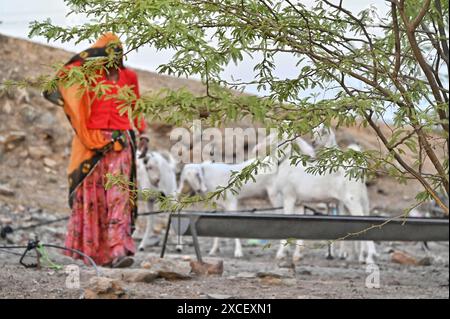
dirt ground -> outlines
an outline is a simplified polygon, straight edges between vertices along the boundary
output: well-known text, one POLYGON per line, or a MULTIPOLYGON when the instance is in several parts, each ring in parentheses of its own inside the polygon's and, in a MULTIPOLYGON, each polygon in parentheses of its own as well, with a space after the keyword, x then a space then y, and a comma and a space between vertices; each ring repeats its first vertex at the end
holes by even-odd
MULTIPOLYGON (((222 239, 221 251, 218 256, 208 258, 207 253, 212 241, 208 238, 201 238, 201 246, 205 261, 211 264, 223 259, 224 265, 223 275, 195 276, 187 280, 172 280, 158 279, 150 283, 123 283, 131 298, 213 298, 218 295, 223 298, 292 298, 296 299, 337 298, 449 298, 449 243, 429 243, 431 253, 424 253, 419 243, 378 243, 377 248, 380 255, 376 265, 379 269, 380 288, 366 288, 366 280, 372 269, 355 261, 329 260, 325 258, 326 249, 317 242, 305 242, 304 257, 294 268, 284 268, 283 262, 277 262, 274 258, 277 246, 277 241, 269 248, 263 248, 263 242, 254 247, 244 240, 244 259, 233 258, 234 245, 232 239, 222 239), (431 266, 411 266, 392 263, 389 252, 392 249, 404 251, 418 259, 431 255, 431 266), (272 274, 271 278, 260 278, 260 272, 272 274)), ((81 289, 68 289, 65 284, 67 275, 64 270, 54 270, 47 267, 40 269, 27 269, 18 264, 19 257, 0 250, 0 298, 81 298, 90 278, 94 275, 92 268, 64 256, 59 251, 48 248, 47 250, 53 262, 63 265, 75 264, 81 266, 81 289)), ((180 253, 175 252, 175 238, 170 238, 165 259, 188 270, 190 260, 196 260, 191 238, 185 238, 184 252, 180 253)), ((145 259, 159 256, 162 247, 147 247, 144 252, 137 253, 132 268, 138 270, 145 259)), ((65 229, 63 225, 57 228, 36 232, 44 240, 53 237, 65 229)), ((35 258, 28 258, 27 262, 32 262, 35 258)), ((21 254, 22 249, 14 251, 21 254)))

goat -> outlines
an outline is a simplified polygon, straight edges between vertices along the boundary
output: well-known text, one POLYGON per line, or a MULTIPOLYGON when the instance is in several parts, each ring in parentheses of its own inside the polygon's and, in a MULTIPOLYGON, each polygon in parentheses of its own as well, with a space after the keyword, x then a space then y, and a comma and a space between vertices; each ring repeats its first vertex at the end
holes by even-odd
MULTIPOLYGON (((339 169, 336 173, 321 175, 330 181, 323 181, 331 186, 330 188, 331 194, 337 187, 330 185, 341 185, 340 194, 336 193, 332 197, 339 201, 341 214, 345 209, 352 215, 370 215, 370 209, 367 187, 364 181, 357 181, 346 178, 344 169, 339 169)), ((332 129, 321 124, 313 130, 313 145, 316 149, 325 148, 338 148, 335 134, 332 129)), ((365 260, 366 263, 374 263, 373 257, 377 256, 375 245, 373 241, 361 241, 360 246, 359 261, 364 262, 364 254, 368 254, 365 260)), ((340 247, 339 257, 345 259, 348 255, 345 248, 346 244, 342 240, 340 247)), ((362 151, 358 144, 352 144, 347 147, 356 151, 362 151)), ((353 246, 355 249, 356 242, 353 246)), ((317 181, 321 180, 318 177, 317 181)), ((326 194, 321 195, 326 196, 326 194)))
MULTIPOLYGON (((176 164, 170 153, 158 152, 148 152, 140 159, 138 155, 137 166, 139 188, 142 190, 145 189, 155 190, 159 192, 164 196, 176 196, 177 189, 176 176, 176 164)), ((138 248, 142 252, 148 243, 148 238, 153 236, 154 215, 149 215, 147 219, 147 223, 145 232, 141 242, 138 248)), ((153 210, 154 202, 151 198, 147 202, 147 208, 149 212, 153 210)), ((177 251, 181 251, 181 244, 176 247, 177 251)))
MULTIPOLYGON (((178 192, 181 193, 185 183, 187 183, 195 193, 203 195, 216 190, 221 186, 226 186, 229 182, 233 171, 240 171, 247 166, 251 164, 254 160, 249 160, 240 164, 232 164, 205 162, 197 164, 186 164, 183 169, 180 176, 180 187, 178 192)), ((265 182, 268 177, 267 175, 257 175, 255 183, 248 183, 242 186, 239 194, 226 194, 225 198, 217 200, 216 203, 226 211, 236 211, 238 207, 238 200, 244 198, 260 196, 266 194, 267 190, 265 182)), ((243 256, 242 247, 240 240, 236 238, 234 255, 237 259, 243 256)), ((215 238, 213 245, 209 253, 211 255, 216 254, 219 249, 219 238, 215 238)))

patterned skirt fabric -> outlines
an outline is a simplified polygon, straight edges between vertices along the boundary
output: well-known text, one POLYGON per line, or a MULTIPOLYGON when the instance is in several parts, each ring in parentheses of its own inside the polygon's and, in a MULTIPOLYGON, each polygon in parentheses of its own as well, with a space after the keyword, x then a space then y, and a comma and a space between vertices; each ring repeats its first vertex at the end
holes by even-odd
MULTIPOLYGON (((116 258, 135 254, 135 245, 131 236, 132 220, 132 210, 129 192, 116 186, 106 190, 104 186, 107 180, 105 176, 107 173, 118 174, 129 177, 131 172, 132 162, 132 152, 129 139, 126 145, 120 152, 112 150, 106 153, 89 175, 83 181, 76 191, 70 220, 69 220, 65 245, 68 248, 76 249, 91 257, 99 265, 104 265, 110 263, 116 258)), ((89 261, 78 254, 68 251, 64 254, 78 259, 83 259, 84 263, 89 264, 89 261)), ((112 131, 106 130, 102 132, 107 139, 111 139, 112 131)))

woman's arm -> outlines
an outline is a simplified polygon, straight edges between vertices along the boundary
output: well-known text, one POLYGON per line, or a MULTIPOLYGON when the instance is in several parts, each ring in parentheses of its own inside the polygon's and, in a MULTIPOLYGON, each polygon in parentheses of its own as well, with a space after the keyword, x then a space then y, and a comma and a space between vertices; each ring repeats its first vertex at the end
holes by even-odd
MULTIPOLYGON (((140 120, 137 116, 134 120, 134 124, 139 134, 139 143, 138 147, 140 151, 144 154, 147 152, 148 147, 148 143, 150 139, 148 132, 148 128, 146 123, 144 117, 140 118, 140 120)), ((131 78, 131 82, 133 86, 133 89, 137 99, 140 98, 139 85, 136 73, 130 70, 131 78)))

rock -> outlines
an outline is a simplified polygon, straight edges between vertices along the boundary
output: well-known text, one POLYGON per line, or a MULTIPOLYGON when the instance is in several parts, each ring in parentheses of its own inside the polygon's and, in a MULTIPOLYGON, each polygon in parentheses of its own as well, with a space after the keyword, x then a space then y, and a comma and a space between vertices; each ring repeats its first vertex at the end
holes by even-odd
POLYGON ((30 95, 27 89, 25 88, 18 88, 16 94, 16 101, 18 104, 25 103, 30 103, 30 95))
POLYGON ((187 280, 191 279, 191 276, 182 273, 171 271, 167 271, 161 270, 156 274, 158 274, 158 278, 162 278, 170 281, 179 280, 187 280))
POLYGON ((41 115, 37 118, 37 124, 41 127, 49 128, 56 124, 56 119, 55 117, 52 113, 48 112, 41 115))
POLYGON ((22 151, 18 154, 20 158, 26 158, 30 155, 29 154, 27 150, 24 150, 22 151))
POLYGON ((433 258, 429 256, 427 256, 423 258, 418 261, 418 265, 423 266, 431 266, 433 263, 433 258))
POLYGON ((34 122, 38 116, 39 115, 37 110, 34 108, 28 105, 27 105, 23 107, 19 112, 21 116, 26 123, 30 124, 34 123, 34 122))
POLYGON ((84 299, 128 299, 129 296, 119 282, 119 281, 110 278, 102 277, 92 277, 89 281, 88 288, 85 289, 84 294, 84 299))
POLYGON ((142 268, 149 269, 158 274, 158 278, 163 278, 167 280, 184 280, 191 279, 191 276, 189 274, 189 269, 185 263, 175 262, 170 260, 164 259, 157 257, 151 256, 142 262, 141 265, 142 268))
POLYGON ((274 278, 292 278, 292 274, 288 271, 282 271, 282 269, 279 270, 281 271, 265 272, 259 272, 255 275, 259 278, 271 277, 274 278))
POLYGON ((6 100, 2 108, 2 112, 9 115, 10 114, 11 114, 13 109, 9 100, 6 100))
POLYGON ((12 218, 6 217, 1 217, 0 220, 0 224, 3 225, 7 225, 12 224, 13 221, 12 218))
POLYGON ((57 164, 57 162, 49 158, 45 157, 43 161, 44 161, 44 165, 48 166, 46 167, 54 168, 57 164))
POLYGON ((12 158, 7 162, 10 167, 14 168, 18 168, 20 165, 22 161, 21 161, 16 158, 12 158))
POLYGON ((262 278, 261 279, 261 283, 268 285, 281 285, 282 283, 282 279, 280 278, 268 277, 264 277, 262 278))
POLYGON ((293 261, 290 259, 287 260, 285 259, 281 260, 277 263, 278 267, 282 268, 295 269, 295 265, 293 261))
POLYGON ((256 274, 255 273, 245 272, 240 272, 242 273, 238 273, 236 277, 237 278, 245 279, 249 279, 256 278, 256 274))
POLYGON ((39 159, 43 158, 47 156, 51 156, 53 154, 52 149, 48 146, 30 146, 28 149, 29 154, 31 158, 35 159, 39 159))
POLYGON ((148 283, 152 282, 158 278, 159 276, 158 274, 152 271, 139 270, 135 270, 133 269, 132 271, 126 272, 124 277, 123 279, 124 281, 137 282, 143 282, 148 283))
POLYGON ((301 270, 301 271, 297 273, 300 275, 305 275, 309 276, 312 275, 312 272, 308 270, 304 269, 305 270, 301 270))
POLYGON ((21 131, 16 131, 14 132, 10 132, 8 135, 0 137, 0 143, 3 144, 6 151, 10 151, 14 149, 15 148, 26 139, 26 133, 21 131))
POLYGON ((297 280, 294 278, 288 278, 286 279, 282 279, 282 284, 289 286, 296 286, 297 284, 297 280))
POLYGON ((158 274, 155 272, 143 269, 110 269, 104 268, 106 269, 102 269, 102 274, 107 277, 110 278, 127 282, 141 282, 148 283, 152 282, 158 278, 158 274))
POLYGON ((0 195, 13 197, 14 195, 15 197, 15 192, 6 185, 0 185, 0 195))
POLYGON ((223 262, 221 259, 218 263, 214 264, 212 264, 204 262, 203 263, 195 261, 190 261, 191 271, 193 273, 197 275, 222 275, 223 273, 223 262))
POLYGON ((406 265, 418 265, 418 260, 412 256, 406 253, 407 252, 399 251, 398 250, 391 253, 391 261, 395 263, 406 265))
POLYGON ((231 296, 232 295, 216 294, 206 294, 206 298, 209 299, 235 299, 235 297, 231 296))

